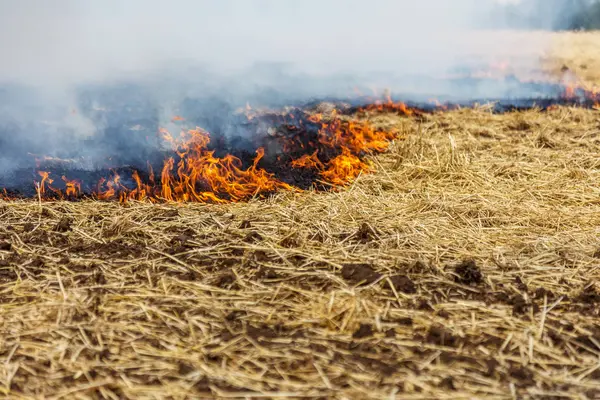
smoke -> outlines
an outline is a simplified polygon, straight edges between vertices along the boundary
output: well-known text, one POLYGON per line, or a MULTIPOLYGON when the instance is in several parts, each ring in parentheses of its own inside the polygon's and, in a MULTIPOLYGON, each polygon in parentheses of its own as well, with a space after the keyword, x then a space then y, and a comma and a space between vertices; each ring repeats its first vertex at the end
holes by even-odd
POLYGON ((0 148, 0 166, 15 165, 15 156, 22 162, 24 153, 43 153, 47 155, 85 159, 81 166, 95 165, 96 161, 121 152, 140 160, 159 145, 153 138, 157 126, 167 126, 173 114, 186 112, 193 122, 207 124, 216 130, 231 131, 227 116, 244 103, 277 105, 319 98, 351 96, 356 91, 389 88, 393 91, 428 96, 444 95, 462 90, 465 98, 489 94, 499 88, 450 86, 433 77, 442 77, 454 68, 479 62, 482 54, 489 60, 513 56, 517 47, 527 62, 534 62, 542 41, 523 38, 507 40, 500 34, 479 39, 471 31, 487 19, 496 2, 489 0, 302 0, 141 0, 89 2, 74 0, 22 0, 18 2, 0 0, 0 148))
POLYGON ((363 70, 383 67, 407 69, 431 68, 437 61, 447 62, 453 51, 446 46, 453 44, 445 33, 466 29, 474 22, 481 0, 440 0, 410 1, 378 0, 368 3, 357 0, 294 1, 284 0, 222 0, 178 0, 174 1, 146 0, 83 2, 72 0, 24 0, 19 2, 1 1, 0 6, 0 43, 3 50, 3 61, 0 72, 4 79, 25 79, 29 82, 48 84, 51 80, 62 82, 111 78, 128 73, 135 74, 184 62, 205 64, 222 71, 238 70, 259 62, 285 62, 300 65, 301 69, 332 72, 340 69, 363 70))

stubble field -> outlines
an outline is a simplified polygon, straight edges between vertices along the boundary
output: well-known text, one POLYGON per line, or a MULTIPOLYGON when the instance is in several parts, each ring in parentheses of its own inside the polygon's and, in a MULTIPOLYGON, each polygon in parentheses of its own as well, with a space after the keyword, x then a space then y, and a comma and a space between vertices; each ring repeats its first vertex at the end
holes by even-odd
MULTIPOLYGON (((372 158, 373 173, 362 175, 344 190, 330 193, 280 193, 268 199, 227 205, 12 201, 0 201, 0 393, 9 398, 174 398, 232 397, 433 398, 600 398, 600 111, 563 107, 547 111, 533 110, 496 115, 486 106, 413 117, 376 113, 357 116, 400 133, 388 152, 372 158)), ((600 41, 598 34, 556 34, 556 48, 547 60, 548 69, 569 67, 589 84, 600 83, 593 43, 600 41)))

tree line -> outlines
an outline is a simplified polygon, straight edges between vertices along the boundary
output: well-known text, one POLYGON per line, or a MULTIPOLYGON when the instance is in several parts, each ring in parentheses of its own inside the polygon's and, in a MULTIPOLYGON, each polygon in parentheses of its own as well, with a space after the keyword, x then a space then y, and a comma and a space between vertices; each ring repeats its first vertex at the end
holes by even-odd
POLYGON ((495 12, 495 23, 510 28, 544 29, 557 30, 593 30, 600 29, 600 0, 521 0, 520 2, 501 5, 495 12))

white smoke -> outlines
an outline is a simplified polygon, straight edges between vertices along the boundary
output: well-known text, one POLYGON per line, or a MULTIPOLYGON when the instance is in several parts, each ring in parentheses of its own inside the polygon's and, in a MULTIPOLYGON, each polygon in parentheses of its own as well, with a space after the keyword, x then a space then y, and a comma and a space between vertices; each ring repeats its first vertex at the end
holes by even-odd
MULTIPOLYGON (((108 0, 99 2, 71 0, 22 0, 18 1, 0 0, 0 46, 4 60, 0 64, 0 80, 21 80, 31 83, 50 85, 113 78, 127 74, 136 74, 184 63, 201 63, 219 71, 238 70, 258 62, 285 62, 294 64, 300 71, 321 72, 389 70, 408 73, 438 71, 449 67, 473 45, 465 33, 476 24, 493 2, 489 0, 346 0, 171 0, 108 0)), ((503 43, 488 43, 492 48, 503 43)))
MULTIPOLYGON (((265 88, 272 88, 283 100, 333 96, 351 92, 354 86, 435 94, 449 89, 433 81, 425 83, 411 76, 442 77, 455 67, 483 58, 491 62, 516 55, 534 64, 545 44, 543 38, 531 36, 508 37, 502 33, 474 32, 473 28, 482 25, 495 1, 491 0, 235 0, 112 0, 95 1, 74 0, 0 0, 0 145, 20 150, 34 143, 48 153, 68 150, 88 154, 97 148, 77 149, 71 137, 88 138, 115 123, 101 119, 91 120, 83 116, 78 91, 85 85, 106 86, 121 82, 133 82, 143 87, 144 99, 155 101, 162 124, 184 98, 213 93, 228 101, 243 102, 265 88), (19 85, 33 88, 35 101, 15 98, 19 85), (287 65, 285 73, 268 65, 287 65)), ((469 88, 465 96, 483 95, 489 89, 469 88)), ((94 103, 88 106, 91 111, 112 105, 94 103)), ((0 163, 6 154, 0 150, 0 163)))

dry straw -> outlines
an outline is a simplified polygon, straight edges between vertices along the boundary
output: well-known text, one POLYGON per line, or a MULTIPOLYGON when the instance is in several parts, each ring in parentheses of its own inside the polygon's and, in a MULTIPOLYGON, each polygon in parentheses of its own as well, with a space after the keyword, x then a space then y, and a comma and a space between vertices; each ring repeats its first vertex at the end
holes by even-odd
POLYGON ((0 206, 0 392, 8 398, 76 398, 80 399, 237 397, 428 398, 598 398, 600 374, 600 182, 600 115, 598 111, 564 108, 545 113, 536 110, 495 116, 484 107, 410 119, 388 115, 367 116, 376 124, 397 129, 406 139, 395 142, 389 152, 372 160, 375 173, 360 176, 348 189, 335 193, 283 193, 264 201, 227 205, 107 203, 89 201, 77 203, 2 202, 0 206))

